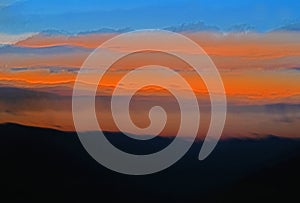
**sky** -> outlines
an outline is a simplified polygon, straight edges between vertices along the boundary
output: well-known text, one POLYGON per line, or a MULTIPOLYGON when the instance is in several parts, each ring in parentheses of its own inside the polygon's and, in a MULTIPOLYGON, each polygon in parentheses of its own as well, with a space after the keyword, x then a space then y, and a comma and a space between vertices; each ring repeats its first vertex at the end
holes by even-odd
MULTIPOLYGON (((299 2, 291 0, 284 1, 254 0, 237 1, 195 0, 136 1, 130 0, 97 1, 61 0, 46 1, 32 0, 2 0, 0 4, 0 72, 0 123, 11 122, 70 131, 74 129, 71 108, 72 89, 79 70, 87 57, 102 43, 124 32, 138 29, 155 28, 170 30, 184 35, 202 47, 216 65, 224 83, 229 108, 223 137, 259 137, 271 135, 287 137, 299 137, 300 105, 300 23, 299 2)), ((207 88, 200 77, 184 63, 164 54, 148 52, 129 56, 117 62, 101 81, 97 94, 99 104, 98 108, 101 113, 105 130, 118 131, 114 124, 108 106, 108 99, 121 77, 128 73, 135 67, 152 64, 154 60, 165 66, 172 68, 186 79, 197 97, 200 107, 204 112, 202 117, 204 126, 199 133, 203 137, 208 125, 210 108, 207 88)), ((170 121, 163 135, 174 135, 178 122, 178 110, 171 94, 154 86, 140 90, 133 108, 132 116, 136 124, 145 127, 149 123, 148 114, 149 106, 161 103, 168 110, 170 121)), ((146 80, 155 81, 155 74, 148 72, 132 83, 122 84, 122 88, 128 90, 146 80)), ((165 82, 177 87, 180 95, 185 95, 185 90, 169 78, 165 82)), ((178 47, 188 57, 193 58, 194 50, 178 47)), ((126 47, 114 47, 112 54, 129 51, 126 47)), ((123 116, 124 112, 120 109, 119 114, 123 116)))
POLYGON ((277 28, 295 23, 299 23, 300 17, 299 11, 300 2, 293 0, 278 1, 266 0, 246 0, 242 1, 232 0, 225 1, 217 0, 169 0, 161 1, 155 0, 151 1, 131 0, 122 1, 120 0, 102 0, 104 1, 90 0, 83 1, 77 0, 66 0, 62 1, 58 0, 49 1, 29 0, 2 0, 0 6, 0 32, 17 34, 28 32, 40 32, 46 30, 61 30, 72 33, 85 32, 96 30, 103 28, 112 28, 116 29, 125 28, 139 29, 152 28, 162 28, 200 21, 208 25, 217 27, 222 30, 226 30, 235 29, 237 25, 243 24, 257 31, 269 31, 277 28))

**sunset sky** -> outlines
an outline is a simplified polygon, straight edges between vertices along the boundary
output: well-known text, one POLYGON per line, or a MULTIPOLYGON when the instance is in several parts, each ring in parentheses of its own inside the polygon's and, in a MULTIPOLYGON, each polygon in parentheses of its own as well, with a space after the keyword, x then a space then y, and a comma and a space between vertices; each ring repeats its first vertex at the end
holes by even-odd
MULTIPOLYGON (((105 41, 125 32, 140 29, 163 29, 180 33, 197 43, 211 57, 222 77, 227 97, 228 111, 223 137, 261 137, 271 135, 287 137, 300 137, 300 23, 299 2, 291 0, 283 1, 256 0, 236 1, 209 1, 205 0, 139 1, 130 0, 126 1, 66 1, 63 5, 61 1, 15 0, 4 0, 0 5, 0 122, 11 122, 70 131, 74 129, 71 108, 72 90, 78 71, 91 52, 105 41)), ((203 125, 199 132, 199 136, 203 136, 208 125, 210 110, 208 92, 201 78, 186 64, 165 54, 151 52, 131 55, 117 62, 100 82, 98 90, 97 107, 101 115, 99 119, 105 130, 114 131, 118 130, 113 123, 108 106, 108 99, 120 78, 136 67, 148 65, 156 61, 163 65, 171 68, 183 76, 189 83, 198 99, 202 111, 201 120, 203 125)), ((178 122, 178 108, 174 99, 167 91, 156 87, 149 87, 140 91, 132 108, 132 119, 139 127, 146 127, 148 122, 147 110, 151 104, 160 104, 166 108, 170 121, 162 134, 171 135, 176 131, 175 127, 178 122)), ((155 80, 155 75, 147 73, 138 80, 155 80)), ((111 52, 127 52, 126 47, 115 47, 111 52)), ((182 48, 185 55, 192 56, 193 50, 182 48)), ((122 88, 129 89, 138 84, 123 84, 122 88)), ((178 92, 183 95, 186 90, 178 86, 178 92)), ((172 78, 165 81, 173 86, 172 78)))

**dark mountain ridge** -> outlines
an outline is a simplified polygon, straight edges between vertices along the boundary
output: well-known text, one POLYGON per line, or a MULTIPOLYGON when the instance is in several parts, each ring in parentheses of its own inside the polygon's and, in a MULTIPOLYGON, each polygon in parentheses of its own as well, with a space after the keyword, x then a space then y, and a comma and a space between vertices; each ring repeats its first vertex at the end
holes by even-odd
MULTIPOLYGON (((62 132, 56 130, 25 126, 9 123, 0 125, 1 179, 2 190, 0 196, 0 202, 18 202, 22 201, 39 202, 89 202, 93 200, 108 202, 225 202, 254 200, 258 198, 262 200, 277 200, 283 197, 287 201, 297 197, 296 188, 292 185, 296 185, 300 179, 298 172, 300 168, 300 141, 296 139, 288 139, 272 136, 261 139, 235 139, 221 140, 212 154, 204 161, 199 162, 197 158, 202 142, 195 142, 188 153, 179 161, 168 169, 154 174, 143 176, 130 176, 117 173, 105 168, 96 162, 85 150, 74 132, 62 132)), ((145 143, 135 142, 120 133, 106 132, 107 138, 115 145, 129 151, 139 153, 148 153, 152 150, 158 150, 166 146, 171 142, 172 138, 158 137, 145 143)))

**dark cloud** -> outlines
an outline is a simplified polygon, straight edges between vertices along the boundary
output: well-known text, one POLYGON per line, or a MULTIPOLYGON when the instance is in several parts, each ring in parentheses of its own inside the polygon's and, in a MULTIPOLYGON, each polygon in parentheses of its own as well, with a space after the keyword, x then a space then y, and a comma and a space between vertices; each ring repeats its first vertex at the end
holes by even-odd
POLYGON ((37 66, 33 67, 21 67, 9 68, 10 71, 15 72, 22 71, 39 70, 46 70, 50 72, 48 73, 55 73, 68 72, 77 73, 79 70, 79 68, 73 67, 68 67, 52 66, 37 66))
POLYGON ((273 120, 277 122, 288 123, 292 123, 296 121, 298 119, 291 117, 287 117, 283 116, 283 117, 276 119, 273 120))
POLYGON ((19 68, 10 68, 9 70, 14 72, 21 71, 26 71, 31 69, 32 68, 25 67, 21 67, 19 68))
POLYGON ((276 104, 270 104, 264 105, 264 110, 269 113, 276 113, 293 112, 300 112, 300 104, 292 104, 282 103, 278 103, 276 104))
POLYGON ((0 54, 23 54, 21 55, 30 54, 36 54, 40 55, 51 54, 60 54, 78 52, 91 52, 91 50, 87 48, 71 46, 60 46, 40 47, 33 47, 35 48, 29 47, 21 47, 13 45, 8 45, 0 47, 0 54))
POLYGON ((277 122, 289 124, 296 122, 299 120, 300 110, 300 104, 293 104, 280 103, 276 104, 272 104, 266 105, 264 107, 265 113, 271 114, 273 119, 272 120, 277 123, 277 122))
POLYGON ((48 69, 50 73, 54 73, 67 72, 77 73, 79 70, 79 68, 65 67, 56 67, 52 66, 54 67, 45 67, 45 69, 48 69))
POLYGON ((300 67, 295 67, 293 68, 290 69, 297 71, 300 71, 300 67))

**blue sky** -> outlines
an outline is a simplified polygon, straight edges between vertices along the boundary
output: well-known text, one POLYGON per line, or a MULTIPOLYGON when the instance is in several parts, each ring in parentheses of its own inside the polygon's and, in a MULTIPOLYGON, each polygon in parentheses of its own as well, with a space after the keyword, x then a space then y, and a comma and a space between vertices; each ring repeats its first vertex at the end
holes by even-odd
POLYGON ((282 26, 291 22, 300 22, 300 1, 292 0, 280 0, 276 1, 268 0, 229 0, 225 1, 219 0, 157 0, 148 1, 126 0, 43 0, 1 0, 0 7, 0 32, 5 33, 13 33, 38 32, 51 29, 62 30, 70 32, 82 32, 100 29, 106 27, 118 29, 128 27, 133 29, 156 28, 160 28, 201 21, 209 25, 217 26, 224 30, 236 24, 248 24, 254 27, 255 31, 267 31, 282 26))

